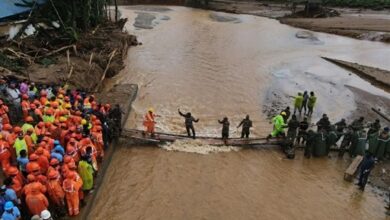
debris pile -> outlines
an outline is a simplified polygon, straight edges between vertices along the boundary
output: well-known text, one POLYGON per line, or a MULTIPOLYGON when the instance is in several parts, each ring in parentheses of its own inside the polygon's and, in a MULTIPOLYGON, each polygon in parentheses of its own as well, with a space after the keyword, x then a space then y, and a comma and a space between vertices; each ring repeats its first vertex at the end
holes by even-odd
POLYGON ((20 78, 25 78, 40 83, 46 84, 50 83, 61 84, 66 83, 71 87, 75 87, 91 91, 99 86, 99 83, 106 77, 111 77, 118 73, 124 66, 123 60, 126 55, 129 46, 138 44, 135 36, 122 32, 123 27, 127 20, 123 19, 115 23, 108 21, 99 25, 94 29, 82 34, 77 41, 69 44, 65 41, 57 40, 60 38, 55 31, 43 33, 34 36, 30 36, 21 40, 3 41, 0 50, 0 75, 15 75, 20 78))

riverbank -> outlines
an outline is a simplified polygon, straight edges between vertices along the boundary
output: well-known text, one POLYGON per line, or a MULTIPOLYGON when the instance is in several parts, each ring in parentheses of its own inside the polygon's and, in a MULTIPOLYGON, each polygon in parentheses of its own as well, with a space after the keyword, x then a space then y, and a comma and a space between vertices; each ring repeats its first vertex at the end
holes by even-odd
MULTIPOLYGON (((272 18, 279 19, 281 23, 300 28, 321 32, 340 35, 363 40, 368 40, 385 42, 390 43, 390 22, 389 9, 384 9, 380 11, 375 11, 370 9, 352 8, 334 8, 340 13, 340 17, 322 18, 297 18, 291 17, 291 6, 289 6, 284 3, 275 3, 268 1, 249 1, 217 0, 209 3, 207 9, 232 13, 243 14, 247 14, 272 18)), ((303 10, 303 6, 298 6, 296 10, 303 10)))

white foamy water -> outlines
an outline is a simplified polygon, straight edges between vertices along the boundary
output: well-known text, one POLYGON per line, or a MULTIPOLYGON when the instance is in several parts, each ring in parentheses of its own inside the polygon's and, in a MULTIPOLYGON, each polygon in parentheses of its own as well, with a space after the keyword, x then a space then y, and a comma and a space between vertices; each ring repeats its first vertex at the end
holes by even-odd
POLYGON ((159 146, 163 149, 169 151, 174 151, 192 153, 202 154, 204 155, 212 153, 221 153, 223 152, 238 151, 242 149, 240 147, 228 146, 215 146, 204 144, 201 140, 197 140, 197 139, 193 140, 187 139, 189 140, 178 140, 172 143, 167 144, 159 146))

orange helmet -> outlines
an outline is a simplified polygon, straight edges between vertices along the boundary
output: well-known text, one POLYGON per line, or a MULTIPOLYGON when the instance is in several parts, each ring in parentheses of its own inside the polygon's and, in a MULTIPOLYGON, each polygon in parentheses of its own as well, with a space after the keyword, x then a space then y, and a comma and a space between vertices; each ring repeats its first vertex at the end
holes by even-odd
POLYGON ((13 128, 13 132, 15 133, 19 133, 23 130, 19 127, 17 126, 13 128))
POLYGON ((40 142, 38 146, 42 148, 46 149, 46 145, 48 141, 48 138, 47 137, 43 137, 42 141, 40 142))
POLYGON ((67 146, 66 151, 67 154, 73 154, 74 153, 76 149, 75 148, 71 146, 67 146))
POLYGON ((29 117, 26 117, 25 121, 28 122, 33 122, 34 121, 32 117, 31 116, 27 116, 29 117))
POLYGON ((59 107, 59 103, 57 102, 52 102, 51 105, 52 108, 58 108, 59 107))
POLYGON ((39 156, 36 154, 34 153, 29 156, 29 161, 32 162, 30 161, 35 161, 39 159, 39 156))
POLYGON ((76 177, 75 173, 73 172, 68 172, 67 176, 65 177, 68 179, 74 180, 76 177))
POLYGON ((77 167, 74 161, 72 161, 68 163, 68 168, 71 169, 77 169, 77 167))
POLYGON ((27 177, 27 179, 29 183, 34 182, 36 181, 36 177, 32 174, 28 174, 27 177))
POLYGON ((3 126, 3 130, 10 131, 12 130, 12 126, 9 124, 4 124, 3 126))
POLYGON ((45 126, 46 128, 50 128, 52 124, 50 123, 52 122, 45 122, 45 126))
POLYGON ((44 153, 44 149, 42 147, 38 147, 36 151, 35 152, 36 156, 37 154, 38 156, 43 154, 44 153))
POLYGON ((23 94, 22 97, 23 100, 28 100, 29 98, 27 94, 23 94))
POLYGON ((53 113, 53 108, 52 110, 51 108, 47 110, 46 113, 48 115, 53 115, 54 111, 53 113))
POLYGON ((45 125, 45 123, 41 121, 42 122, 40 122, 36 125, 40 128, 44 127, 45 125))
POLYGON ((53 166, 59 165, 59 163, 58 159, 54 158, 53 157, 50 161, 50 165, 53 166))
POLYGON ((74 159, 70 156, 66 155, 64 157, 64 164, 68 164, 72 162, 73 160, 74 159))
POLYGON ((33 173, 35 173, 40 172, 40 168, 41 169, 38 163, 32 163, 31 168, 33 173))
POLYGON ((9 166, 7 170, 8 175, 16 175, 20 172, 19 171, 16 167, 12 166, 9 166))
POLYGON ((55 170, 51 170, 48 174, 48 178, 51 179, 57 179, 59 175, 59 172, 55 170))

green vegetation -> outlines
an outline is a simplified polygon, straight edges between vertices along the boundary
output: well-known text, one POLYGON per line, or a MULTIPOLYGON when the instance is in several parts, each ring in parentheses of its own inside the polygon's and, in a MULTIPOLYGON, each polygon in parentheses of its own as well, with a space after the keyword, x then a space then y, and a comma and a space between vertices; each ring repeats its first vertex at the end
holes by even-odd
POLYGON ((61 30, 63 37, 77 40, 79 33, 85 32, 87 30, 95 27, 104 21, 105 21, 108 16, 108 8, 111 3, 116 2, 116 0, 48 0, 46 4, 40 7, 36 7, 34 1, 28 0, 23 0, 24 6, 33 8, 33 12, 31 15, 30 22, 34 24, 43 23, 52 28, 61 30), (55 21, 61 26, 59 28, 51 22, 55 21))

